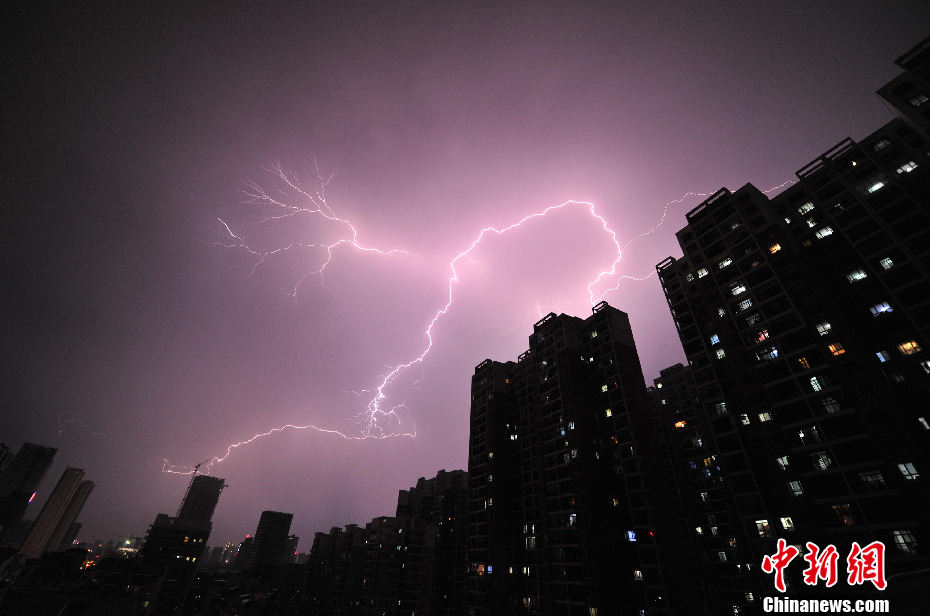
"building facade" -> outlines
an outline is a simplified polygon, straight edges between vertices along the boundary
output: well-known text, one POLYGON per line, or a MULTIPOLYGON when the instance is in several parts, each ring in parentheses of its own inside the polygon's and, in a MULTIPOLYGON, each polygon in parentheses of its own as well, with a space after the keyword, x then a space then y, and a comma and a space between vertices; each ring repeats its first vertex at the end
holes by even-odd
MULTIPOLYGON (((792 544, 834 545, 844 557, 854 544, 884 543, 887 577, 928 568, 930 561, 927 537, 930 459, 930 345, 930 122, 929 39, 897 61, 904 73, 879 92, 897 117, 858 143, 848 138, 798 171, 795 185, 771 199, 749 184, 732 193, 724 188, 687 214, 687 226, 677 234, 684 256, 666 259, 656 267, 690 367, 663 372, 651 392, 675 454, 675 466, 688 506, 691 533, 700 536, 702 557, 719 574, 712 577, 734 613, 760 613, 760 593, 772 594, 772 578, 758 569, 765 555, 775 553, 778 538, 792 544)), ((789 592, 821 594, 827 589, 803 583, 800 566, 787 570, 789 592)), ((845 596, 876 590, 868 584, 834 589, 845 596)))
POLYGON ((535 324, 529 348, 515 363, 481 362, 473 375, 469 461, 470 482, 468 608, 470 614, 549 614, 589 616, 611 614, 674 613, 694 596, 687 551, 677 547, 688 540, 675 510, 670 468, 660 454, 662 445, 650 407, 638 355, 627 315, 602 301, 587 319, 551 314, 535 324))

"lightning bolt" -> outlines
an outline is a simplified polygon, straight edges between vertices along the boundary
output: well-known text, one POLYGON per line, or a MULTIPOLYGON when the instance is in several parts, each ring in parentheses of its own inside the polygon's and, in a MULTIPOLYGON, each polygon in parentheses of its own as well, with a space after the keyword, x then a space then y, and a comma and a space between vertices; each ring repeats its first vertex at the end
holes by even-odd
MULTIPOLYGON (((400 426, 399 410, 406 407, 404 402, 387 408, 387 389, 403 374, 415 366, 421 366, 433 348, 433 329, 453 306, 455 285, 460 281, 457 266, 462 260, 474 261, 471 254, 486 237, 503 235, 533 220, 542 218, 555 211, 572 208, 585 209, 611 239, 616 255, 609 268, 602 270, 587 285, 588 300, 592 306, 618 288, 622 280, 642 281, 654 276, 655 272, 640 277, 617 275, 617 268, 626 247, 658 230, 665 222, 669 208, 692 197, 708 196, 713 193, 688 192, 678 199, 666 202, 658 224, 621 245, 616 233, 590 202, 570 200, 528 215, 507 226, 483 228, 469 245, 451 259, 448 266, 450 270, 445 304, 436 311, 424 330, 426 345, 421 353, 407 362, 391 367, 374 387, 363 391, 373 395, 362 412, 353 417, 360 428, 360 434, 354 435, 310 424, 304 425, 284 424, 230 445, 222 456, 215 456, 203 465, 207 474, 215 464, 225 461, 237 448, 285 430, 309 430, 357 441, 397 437, 415 437, 417 433, 386 430, 383 426, 393 423, 400 426), (595 288, 605 279, 615 281, 615 285, 596 294, 595 288)), ((247 203, 254 206, 256 219, 248 226, 258 226, 303 215, 319 217, 348 229, 350 235, 328 244, 312 244, 296 243, 265 251, 254 248, 223 220, 219 219, 228 237, 235 241, 216 242, 224 249, 242 249, 256 258, 246 279, 251 278, 267 260, 300 247, 324 249, 325 257, 318 268, 302 275, 287 295, 295 298, 304 280, 316 275, 325 289, 324 272, 334 257, 334 250, 344 245, 360 251, 388 255, 398 254, 417 256, 408 251, 396 249, 385 250, 361 245, 358 241, 358 232, 351 222, 336 215, 326 200, 325 189, 335 174, 323 177, 317 167, 317 184, 311 189, 302 188, 295 175, 286 173, 279 163, 265 169, 275 177, 276 183, 270 190, 253 181, 247 181, 242 191, 247 203), (292 205, 289 200, 296 197, 309 205, 292 205)), ((162 472, 189 475, 198 471, 194 467, 173 465, 165 458, 162 472)), ((795 182, 789 180, 764 192, 769 193, 795 182)), ((542 317, 543 306, 537 301, 536 312, 542 317)), ((562 300, 556 307, 569 303, 562 300)), ((533 306, 527 309, 528 318, 533 306)), ((360 392, 350 392, 360 397, 360 392)))

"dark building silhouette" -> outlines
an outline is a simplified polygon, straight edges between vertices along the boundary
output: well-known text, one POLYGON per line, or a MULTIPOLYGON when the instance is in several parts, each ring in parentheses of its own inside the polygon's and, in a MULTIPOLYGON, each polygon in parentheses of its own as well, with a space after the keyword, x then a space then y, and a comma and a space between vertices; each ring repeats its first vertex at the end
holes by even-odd
POLYGON ((263 511, 260 518, 259 523, 245 561, 245 570, 258 571, 271 569, 283 562, 288 551, 288 543, 290 527, 294 514, 272 511, 263 511))
MULTIPOLYGON (((891 576, 930 567, 930 538, 927 534, 930 461, 930 225, 930 42, 929 38, 896 62, 905 72, 878 92, 897 117, 858 143, 848 138, 797 172, 798 183, 771 200, 750 184, 733 193, 723 188, 686 215, 689 224, 677 234, 684 257, 667 259, 656 266, 690 366, 669 368, 656 380, 652 395, 670 443, 673 465, 683 489, 691 532, 706 563, 722 609, 735 613, 761 613, 761 594, 773 594, 773 580, 758 569, 764 555, 775 553, 776 542, 834 544, 844 557, 853 541, 865 545, 879 539, 886 545, 886 575, 891 576)), ((788 569, 790 593, 824 592, 803 584, 800 566, 788 569)), ((839 585, 834 591, 847 597, 875 589, 868 586, 839 585)))
POLYGON ((446 471, 441 469, 433 479, 420 478, 416 486, 398 493, 397 517, 407 516, 426 523, 429 527, 428 531, 435 534, 434 543, 420 586, 417 611, 424 614, 451 615, 465 614, 465 579, 467 568, 467 526, 469 501, 468 488, 468 474, 462 470, 446 471))
POLYGON ((220 494, 226 483, 220 478, 201 475, 195 475, 189 484, 176 517, 171 517, 166 514, 158 514, 155 521, 150 528, 140 552, 141 557, 185 563, 192 568, 203 551, 212 529, 212 515, 218 502, 220 494))
POLYGON ((226 481, 220 478, 195 475, 189 484, 176 518, 160 512, 150 527, 139 553, 140 558, 152 563, 164 565, 164 577, 157 601, 157 610, 161 613, 173 613, 181 610, 185 603, 193 578, 194 571, 204 553, 212 528, 212 515, 226 481))
POLYGON ((467 474, 462 470, 450 471, 441 470, 433 479, 420 478, 415 486, 399 492, 396 516, 375 518, 363 528, 350 524, 343 529, 334 528, 328 533, 316 533, 308 559, 307 594, 313 612, 322 614, 451 616, 465 614, 464 589, 468 495, 467 474))
POLYGON ((179 508, 176 518, 188 520, 205 521, 210 521, 214 512, 225 483, 223 479, 205 475, 197 475, 192 480, 179 508))
POLYGON ((365 600, 364 571, 366 556, 366 531, 353 523, 342 529, 334 527, 327 533, 319 532, 315 534, 308 561, 307 593, 309 602, 315 613, 339 615, 362 614, 365 600))
POLYGON ((587 320, 551 313, 535 324, 529 349, 515 363, 481 362, 473 375, 469 461, 470 486, 468 604, 470 614, 569 614, 574 615, 664 613, 689 605, 694 593, 688 551, 682 548, 687 539, 676 510, 670 469, 666 466, 627 315, 601 301, 587 320))
POLYGON ((64 551, 73 547, 74 547, 74 543, 82 527, 81 522, 72 522, 63 536, 61 541, 56 551, 64 551))
POLYGON ((58 483, 43 507, 21 548, 21 552, 28 558, 37 558, 49 551, 57 551, 66 533, 79 514, 95 485, 93 481, 82 481, 84 470, 70 467, 65 469, 58 483))
POLYGON ((22 518, 28 505, 52 464, 57 449, 29 443, 24 443, 14 458, 10 459, 8 447, 5 456, 5 467, 0 475, 0 545, 5 544, 7 535, 22 518))
POLYGON ((299 537, 295 535, 290 535, 287 540, 287 544, 283 556, 282 562, 292 564, 296 561, 297 555, 297 549, 299 542, 299 537))

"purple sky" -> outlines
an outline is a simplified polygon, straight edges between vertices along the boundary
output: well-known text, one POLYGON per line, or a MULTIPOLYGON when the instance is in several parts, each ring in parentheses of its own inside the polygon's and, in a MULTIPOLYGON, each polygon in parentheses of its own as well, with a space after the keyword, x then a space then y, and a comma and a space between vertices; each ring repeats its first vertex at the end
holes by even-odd
MULTIPOLYGON (((660 222, 665 205, 687 194, 752 183, 768 190, 847 136, 860 139, 891 118, 873 92, 896 74, 893 60, 926 35, 930 6, 922 2, 702 3, 700 12, 679 12, 680 2, 501 3, 497 2, 259 3, 166 9, 159 3, 113 3, 109 9, 3 10, 4 70, 18 87, 4 97, 2 191, 7 206, 2 235, 6 278, 0 308, 2 440, 17 449, 24 440, 59 447, 55 464, 29 514, 33 517, 65 465, 83 467, 98 484, 83 514, 83 540, 143 534, 157 512, 175 513, 188 478, 162 473, 162 459, 186 466, 224 454, 229 444, 289 422, 360 434, 350 420, 370 398, 346 392, 370 389, 393 367, 423 353, 426 326, 447 300, 450 259, 470 246, 484 226, 502 227, 570 199, 591 201, 623 245, 660 222), (307 185, 315 179, 315 163, 337 174, 327 187, 327 203, 339 217, 353 222, 362 246, 410 251, 417 256, 363 253, 345 244, 334 251, 324 281, 307 277, 294 299, 286 294, 302 275, 323 265, 321 250, 295 249, 270 257, 248 278, 254 259, 241 248, 224 250, 216 244, 234 242, 218 219, 258 250, 347 238, 345 226, 308 214, 260 225, 240 192, 249 179, 270 190, 276 179, 262 168, 278 162, 307 185)), ((290 511, 304 552, 316 531, 393 513, 397 491, 436 471, 466 467, 470 376, 482 359, 512 360, 525 349, 538 310, 590 315, 587 284, 616 257, 611 238, 583 207, 566 207, 478 245, 460 265, 454 304, 433 328, 434 347, 421 367, 404 373, 387 389, 389 406, 403 402, 400 429, 418 436, 358 442, 307 430, 278 433, 238 449, 212 470, 229 484, 217 508, 212 545, 253 533, 262 509, 290 511)), ((631 315, 647 381, 684 357, 658 283, 625 280, 603 298, 631 315)), ((681 254, 673 236, 700 197, 670 205, 664 225, 626 248, 617 274, 646 277, 665 256, 681 254)))

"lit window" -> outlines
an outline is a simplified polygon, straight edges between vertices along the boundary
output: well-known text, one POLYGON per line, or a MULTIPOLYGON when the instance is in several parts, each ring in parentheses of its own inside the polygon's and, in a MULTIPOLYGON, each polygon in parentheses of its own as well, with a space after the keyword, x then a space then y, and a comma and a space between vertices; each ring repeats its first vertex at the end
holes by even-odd
POLYGON ((803 445, 808 445, 821 442, 821 438, 817 429, 816 426, 811 426, 799 430, 798 435, 800 440, 803 445))
POLYGON ((698 278, 702 278, 706 276, 709 272, 706 268, 702 268, 697 271, 697 274, 698 278))
POLYGON ((710 341, 713 346, 714 345, 719 343, 719 338, 717 334, 713 334, 712 336, 711 334, 710 341))
POLYGON ((709 497, 709 493, 707 492, 700 492, 700 497, 702 502, 707 502, 710 500, 709 497))
POLYGON ((785 223, 787 224, 791 224, 791 220, 790 217, 786 217, 785 219, 785 223))
POLYGON ((726 315, 726 312, 724 308, 723 307, 719 307, 717 308, 718 316, 722 317, 726 315))
POLYGON ((536 545, 536 538, 534 537, 526 537, 525 541, 526 549, 529 550, 535 549, 536 545))
POLYGON ((776 347, 771 347, 769 348, 764 348, 759 351, 756 356, 758 360, 771 360, 775 359, 780 355, 776 347))
POLYGON ((769 250, 771 254, 775 254, 776 252, 780 251, 782 247, 777 242, 769 247, 769 250))
POLYGON ((886 485, 885 481, 880 471, 864 471, 859 473, 859 479, 871 489, 879 489, 886 485))
POLYGON ((820 470, 828 470, 834 463, 826 451, 822 451, 820 452, 816 452, 810 455, 811 460, 815 469, 820 470))
POLYGON ((702 527, 699 526, 694 528, 697 534, 703 534, 703 530, 702 527))
POLYGON ((756 527, 760 537, 772 537, 773 535, 772 530, 767 519, 761 520, 755 520, 756 527))
POLYGON ((635 531, 626 531, 626 536, 628 541, 631 542, 636 542, 636 535, 635 531))
POLYGON ((888 139, 884 139, 884 138, 874 144, 873 149, 876 153, 891 143, 888 139))
POLYGON ((884 268, 882 269, 888 270, 892 268, 894 264, 892 259, 888 257, 886 257, 880 260, 880 265, 884 268))
POLYGON ((642 581, 643 579, 643 574, 641 570, 634 570, 634 580, 637 581, 642 581))
POLYGON ((833 231, 831 227, 825 226, 817 231, 815 235, 819 240, 830 235, 832 235, 833 231))
POLYGON ((839 411, 841 407, 835 398, 831 397, 824 397, 821 401, 827 413, 834 413, 839 411))
POLYGON ((892 380, 896 382, 902 382, 906 379, 905 378, 903 374, 897 372, 893 372, 891 375, 892 380))
POLYGON ((814 376, 810 378, 810 384, 814 392, 820 391, 825 387, 825 383, 823 377, 814 376))
POLYGON ((606 417, 610 417, 612 416, 612 412, 611 409, 606 409, 605 411, 605 415, 606 417))
POLYGON ((921 368, 922 367, 926 373, 930 374, 930 360, 920 361, 921 368))
POLYGON ((867 278, 867 274, 861 269, 857 269, 847 274, 847 278, 850 283, 853 283, 860 280, 867 278))
POLYGON ((570 513, 568 517, 568 526, 573 526, 576 524, 577 520, 577 514, 573 513, 570 513))
POLYGON ((608 390, 608 386, 605 384, 601 386, 601 391, 603 392, 607 392, 608 390))
POLYGON ((747 316, 746 320, 747 325, 753 325, 761 321, 762 320, 761 315, 757 314, 755 314, 748 317, 747 316))
POLYGON ((881 188, 885 185, 885 173, 877 173, 870 177, 860 184, 856 186, 856 190, 860 192, 869 194, 873 193, 881 188))
POLYGON ((597 337, 598 334, 597 331, 592 331, 590 336, 592 339, 597 337))
POLYGON ((828 348, 833 355, 837 356, 845 353, 845 349, 843 347, 841 343, 836 342, 829 345, 828 344, 828 348))
POLYGON ((737 285, 731 288, 731 294, 735 296, 740 294, 746 291, 746 286, 742 284, 737 285))
POLYGON ((898 348, 901 353, 905 355, 911 355, 919 352, 922 350, 916 341, 908 341, 902 343, 898 345, 898 348))
POLYGON ((890 356, 887 352, 883 350, 876 353, 877 356, 880 362, 884 363, 890 360, 890 356))
POLYGON ((809 218, 805 220, 809 228, 813 228, 813 227, 817 226, 818 223, 813 218, 809 218))
POLYGON ((724 551, 718 551, 718 558, 720 562, 726 562, 727 558, 726 552, 724 551))
POLYGON ((844 504, 832 505, 832 509, 842 524, 849 526, 855 525, 855 521, 852 513, 850 504, 844 504))
POLYGON ((916 555, 918 545, 915 537, 913 533, 907 530, 897 530, 893 532, 894 546, 906 554, 916 555))
POLYGON ((727 257, 718 264, 718 269, 722 269, 732 264, 732 259, 728 257, 727 257))
POLYGON ((893 310, 887 302, 883 302, 874 306, 870 307, 870 312, 875 316, 879 316, 880 314, 893 312, 893 310))
POLYGON ((930 100, 927 95, 921 92, 917 94, 913 97, 908 100, 909 104, 915 107, 918 107, 922 105, 927 104, 930 100))
POLYGON ((686 421, 679 421, 674 424, 676 428, 682 428, 686 427, 686 421))
POLYGON ((787 531, 795 531, 795 526, 791 517, 781 517, 780 520, 782 527, 787 531))
POLYGON ((717 349, 716 351, 716 355, 717 359, 721 359, 725 358, 725 351, 722 349, 717 349))
POLYGON ((816 329, 821 336, 827 335, 831 329, 831 324, 828 322, 823 322, 816 325, 816 329))
POLYGON ((800 480, 788 481, 788 486, 790 491, 793 496, 798 496, 803 495, 804 492, 800 480))
POLYGON ((788 456, 781 456, 783 457, 776 458, 776 462, 781 470, 786 470, 789 465, 789 460, 788 456))
POLYGON ((687 273, 685 277, 687 282, 690 282, 694 280, 694 278, 693 274, 689 273, 687 273))
POLYGON ((917 164, 913 161, 909 161, 900 167, 896 169, 897 173, 901 174, 908 173, 917 168, 917 164))
POLYGON ((747 299, 742 301, 738 304, 739 311, 740 310, 741 311, 747 309, 753 305, 752 301, 751 299, 747 299))
POLYGON ((760 343, 769 338, 769 334, 767 329, 763 329, 754 333, 755 341, 756 343, 760 343))
POLYGON ((760 422, 764 422, 771 421, 773 418, 770 412, 763 412, 758 414, 758 415, 760 422))
POLYGON ((734 230, 740 227, 741 225, 742 224, 738 221, 731 223, 729 227, 731 229, 729 230, 734 230))
POLYGON ((750 420, 748 414, 741 414, 740 416, 740 420, 742 425, 750 425, 750 420))
POLYGON ((811 202, 807 202, 801 206, 797 209, 798 213, 802 215, 813 210, 814 206, 811 202))
POLYGON ((809 361, 805 358, 807 357, 802 357, 797 360, 804 370, 810 369, 810 366, 809 361))
POLYGON ((715 405, 715 408, 717 415, 725 415, 729 412, 727 410, 726 403, 724 402, 720 402, 715 405))
POLYGON ((919 416, 918 421, 922 427, 926 430, 930 430, 930 424, 925 417, 920 417, 919 416))
POLYGON ((902 463, 897 465, 899 470, 904 478, 908 480, 914 480, 919 478, 919 474, 916 469, 913 463, 908 462, 906 463, 902 463))

